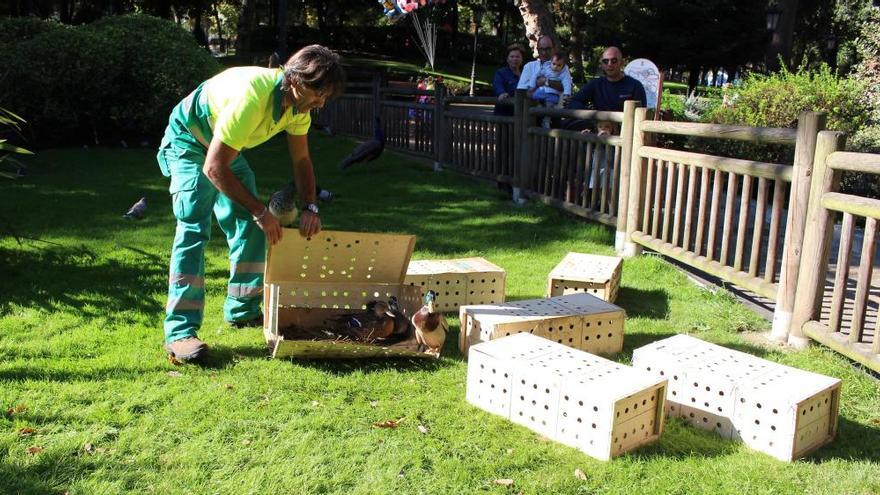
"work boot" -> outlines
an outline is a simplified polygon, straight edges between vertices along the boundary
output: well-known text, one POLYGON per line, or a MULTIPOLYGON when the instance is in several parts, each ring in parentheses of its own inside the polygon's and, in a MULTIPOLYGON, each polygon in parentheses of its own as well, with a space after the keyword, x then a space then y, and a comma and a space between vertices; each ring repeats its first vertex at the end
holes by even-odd
POLYGON ((264 318, 263 313, 251 319, 240 321, 227 321, 228 324, 233 327, 239 329, 257 327, 263 327, 264 322, 264 318))
POLYGON ((196 337, 188 337, 186 338, 169 343, 164 346, 172 361, 182 363, 199 359, 208 349, 206 344, 196 337))

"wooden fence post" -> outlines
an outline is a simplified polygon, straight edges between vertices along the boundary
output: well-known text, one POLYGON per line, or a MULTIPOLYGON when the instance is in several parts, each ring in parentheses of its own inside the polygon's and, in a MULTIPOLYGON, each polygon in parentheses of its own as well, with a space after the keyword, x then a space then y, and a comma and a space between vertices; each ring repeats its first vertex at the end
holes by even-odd
POLYGON ((433 144, 435 161, 434 166, 435 171, 440 170, 447 159, 446 155, 448 146, 447 139, 451 134, 446 127, 445 111, 446 87, 441 83, 437 83, 435 86, 433 123, 434 127, 433 131, 433 144))
POLYGON ((815 159, 812 169, 812 178, 809 191, 809 202, 805 216, 806 229, 803 241, 803 261, 798 270, 796 295, 790 320, 790 332, 787 339, 789 344, 796 348, 804 348, 809 344, 809 340, 804 334, 802 328, 805 323, 818 316, 824 294, 825 274, 827 270, 830 235, 833 230, 832 217, 831 213, 821 205, 822 194, 836 188, 836 178, 840 175, 826 165, 826 159, 830 154, 843 148, 844 134, 839 132, 824 131, 819 134, 815 152, 815 159))
POLYGON ((522 173, 521 164, 523 147, 521 142, 523 134, 523 120, 522 115, 525 107, 526 91, 515 91, 514 98, 514 119, 513 132, 511 139, 517 144, 513 146, 513 172, 512 184, 513 198, 514 202, 518 202, 521 192, 520 188, 522 184, 522 173))
POLYGON ((618 189, 617 222, 615 240, 615 250, 619 253, 623 252, 626 236, 631 164, 633 144, 633 128, 635 112, 638 102, 633 100, 624 101, 623 118, 620 135, 622 140, 621 151, 619 181, 617 185, 618 189))
POLYGON ((632 130, 631 160, 629 170, 628 203, 626 208, 627 214, 625 236, 622 252, 623 257, 631 257, 638 256, 643 249, 632 240, 632 233, 636 231, 643 198, 642 185, 643 169, 642 164, 644 159, 638 155, 640 148, 648 143, 649 138, 641 128, 641 124, 646 120, 647 112, 646 108, 636 108, 634 112, 632 130))
POLYGON ((516 92, 517 101, 522 102, 517 104, 521 111, 517 116, 520 123, 520 134, 516 137, 521 140, 520 147, 518 167, 518 179, 513 188, 513 202, 520 204, 525 202, 524 192, 530 188, 532 183, 532 166, 530 141, 528 132, 530 116, 529 118, 530 99, 525 96, 526 90, 518 90, 516 92))
MULTIPOLYGON (((380 102, 381 94, 380 90, 381 86, 381 74, 374 74, 372 81, 372 86, 373 110, 373 120, 381 117, 381 100, 380 102)), ((366 127, 371 129, 371 125, 366 127)))
MULTIPOLYGON (((799 117, 789 203, 785 237, 782 250, 783 255, 771 333, 772 339, 783 342, 788 340, 798 280, 798 274, 802 255, 807 208, 811 195, 811 176, 816 150, 817 137, 820 130, 824 129, 826 115, 815 112, 803 112, 799 117)), ((808 263, 814 264, 819 260, 806 258, 808 263)))

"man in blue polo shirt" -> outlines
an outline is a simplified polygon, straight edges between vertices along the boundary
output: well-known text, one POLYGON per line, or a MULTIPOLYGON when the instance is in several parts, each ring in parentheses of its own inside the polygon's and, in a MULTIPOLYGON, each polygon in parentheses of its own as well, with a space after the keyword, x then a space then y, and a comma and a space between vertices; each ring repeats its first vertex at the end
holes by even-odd
MULTIPOLYGON (((571 98, 567 108, 572 109, 583 109, 592 108, 602 111, 622 111, 625 100, 636 100, 641 102, 641 106, 646 106, 646 95, 643 85, 637 80, 623 73, 623 53, 618 47, 612 46, 604 50, 600 61, 604 76, 591 80, 571 98)), ((578 120, 568 121, 564 128, 579 130, 585 129, 588 121, 578 120)))

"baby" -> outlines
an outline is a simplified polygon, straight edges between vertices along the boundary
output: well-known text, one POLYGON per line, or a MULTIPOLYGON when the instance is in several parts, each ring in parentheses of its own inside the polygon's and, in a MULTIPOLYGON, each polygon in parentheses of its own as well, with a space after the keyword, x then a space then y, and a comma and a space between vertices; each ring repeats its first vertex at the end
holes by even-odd
MULTIPOLYGON (((571 95, 572 85, 570 73, 566 65, 567 55, 561 52, 555 52, 548 64, 544 64, 530 85, 531 89, 529 93, 532 99, 543 102, 544 107, 555 107, 559 103, 561 95, 567 97, 571 95), (549 84, 553 81, 560 82, 563 88, 562 93, 549 84)), ((549 117, 544 117, 543 127, 549 128, 549 117)))

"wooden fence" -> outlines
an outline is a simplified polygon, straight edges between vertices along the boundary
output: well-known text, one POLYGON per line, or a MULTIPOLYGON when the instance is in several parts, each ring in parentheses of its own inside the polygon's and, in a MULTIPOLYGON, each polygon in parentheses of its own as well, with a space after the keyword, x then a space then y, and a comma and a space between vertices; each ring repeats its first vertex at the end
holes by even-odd
MULTIPOLYGON (((442 86, 430 91, 390 86, 384 88, 376 81, 351 85, 348 92, 316 114, 316 120, 340 133, 365 138, 372 135, 376 116, 380 117, 386 140, 386 147, 433 160, 436 165, 510 185, 515 200, 528 196, 582 217, 616 227, 616 249, 628 256, 637 255, 644 246, 772 300, 775 304, 772 337, 782 341, 800 342, 802 325, 809 336, 840 350, 839 336, 838 326, 821 333, 816 319, 792 321, 796 299, 807 305, 802 286, 816 283, 816 274, 803 272, 808 265, 816 265, 817 256, 807 255, 801 264, 808 205, 816 194, 813 167, 817 138, 826 121, 820 113, 804 112, 795 128, 762 128, 648 120, 648 112, 627 101, 623 113, 534 107, 522 90, 511 100, 513 116, 493 114, 496 98, 449 96, 442 86), (794 147, 794 163, 766 163, 656 146, 659 134, 787 145, 794 147), (616 122, 619 135, 607 136, 541 127, 543 118, 616 122), (798 284, 805 275, 810 280, 798 284)), ((876 361, 878 338, 873 338, 871 359, 865 358, 864 345, 846 355, 880 369, 876 361)), ((861 344, 873 334, 859 330, 846 336, 861 344)), ((829 235, 827 224, 818 232, 808 231, 824 240, 829 235)))
POLYGON ((876 250, 877 221, 880 217, 880 200, 866 198, 838 192, 841 171, 852 171, 880 175, 880 155, 843 152, 843 134, 824 130, 819 135, 809 197, 804 247, 804 262, 800 265, 799 282, 792 323, 792 340, 795 345, 805 345, 807 336, 875 370, 880 372, 880 335, 878 331, 878 294, 873 282, 873 267, 876 250), (836 215, 842 215, 839 246, 834 267, 829 271, 829 253, 836 215), (858 225, 864 225, 857 271, 852 271, 850 261, 856 246, 852 240, 858 225), (826 282, 831 282, 830 298, 826 298, 826 282), (828 299, 828 306, 822 303, 828 299))

